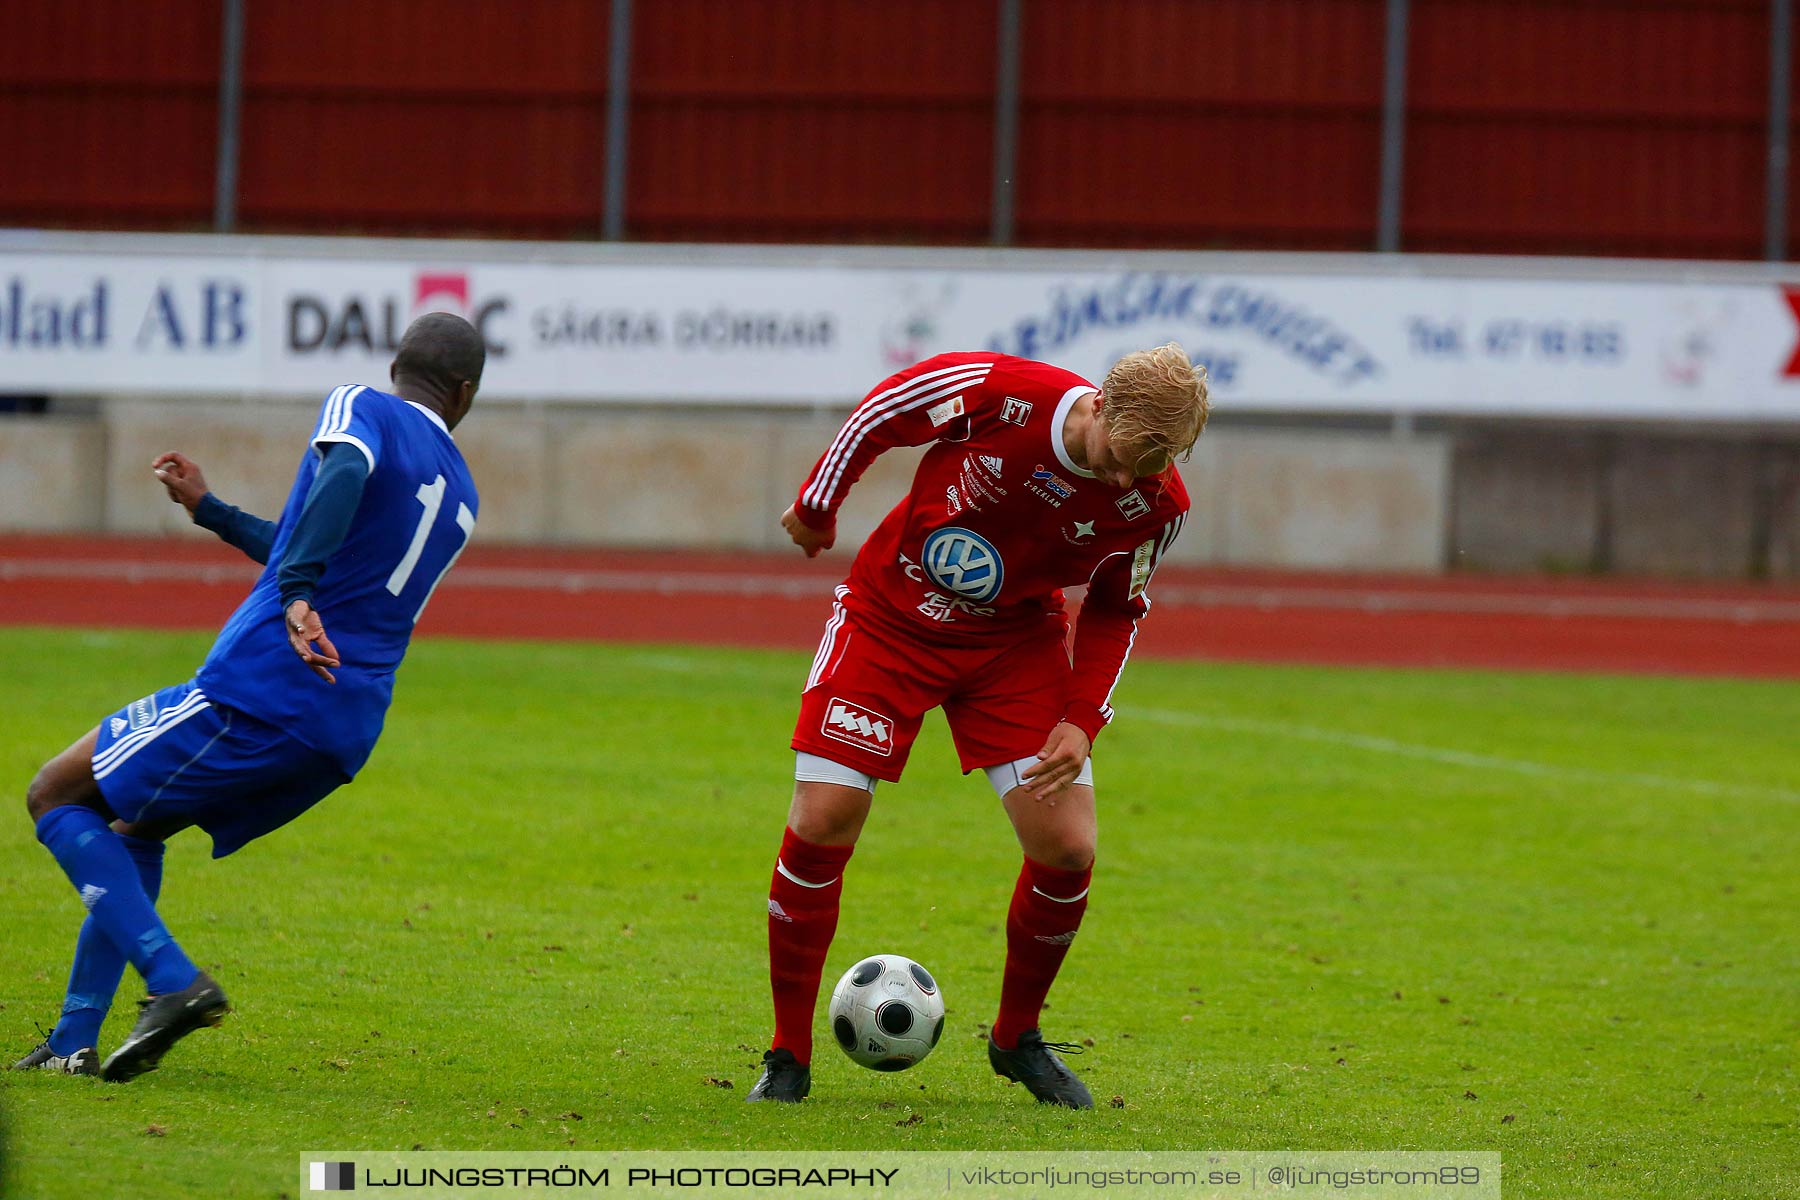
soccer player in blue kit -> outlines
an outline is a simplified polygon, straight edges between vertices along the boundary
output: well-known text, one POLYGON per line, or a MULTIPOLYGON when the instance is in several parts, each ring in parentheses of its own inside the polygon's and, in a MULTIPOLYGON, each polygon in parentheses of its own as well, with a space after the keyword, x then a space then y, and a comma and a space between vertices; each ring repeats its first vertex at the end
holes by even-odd
POLYGON ((28 787, 27 806, 37 833, 86 906, 62 1014, 45 1041, 14 1066, 126 1081, 155 1068, 172 1044, 199 1027, 218 1024, 229 1008, 221 986, 192 962, 156 913, 166 838, 193 825, 208 831, 218 858, 291 821, 356 775, 375 746, 414 624, 474 530, 477 492, 451 431, 468 412, 480 380, 486 351, 477 330, 458 316, 435 312, 418 318, 405 332, 390 371, 392 392, 348 384, 329 393, 279 521, 273 524, 224 504, 208 492, 198 466, 180 454, 164 454, 153 465, 171 498, 186 506, 196 522, 266 565, 246 599, 227 622, 194 679, 136 701, 108 718, 43 767, 28 787), (148 994, 133 1030, 102 1065, 96 1039, 128 961, 144 977, 148 994))

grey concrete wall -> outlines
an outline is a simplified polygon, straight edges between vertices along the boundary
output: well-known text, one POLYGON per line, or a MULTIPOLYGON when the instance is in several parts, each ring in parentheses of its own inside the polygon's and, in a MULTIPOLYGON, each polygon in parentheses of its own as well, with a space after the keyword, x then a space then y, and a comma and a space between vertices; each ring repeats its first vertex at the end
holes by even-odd
MULTIPOLYGON (((544 430, 549 436, 549 479, 543 540, 623 546, 772 549, 789 543, 777 520, 838 428, 835 422, 784 416, 716 414, 621 414, 560 412, 546 419, 544 430)), ((852 493, 840 516, 840 545, 857 546, 905 493, 921 450, 904 448, 879 458, 852 493)))
POLYGON ((1746 443, 1635 437, 1621 440, 1613 459, 1611 478, 1613 526, 1611 568, 1626 573, 1724 576, 1748 574, 1751 563, 1752 518, 1759 460, 1759 447, 1746 443))
POLYGON ((1451 560, 1456 566, 1492 570, 1542 569, 1701 577, 1800 576, 1800 441, 1787 437, 1698 432, 1537 428, 1520 430, 1489 427, 1460 430, 1455 457, 1451 560))
MULTIPOLYGON (((483 493, 481 540, 656 547, 775 549, 787 544, 776 519, 839 426, 835 414, 494 406, 478 410, 456 431, 483 493)), ((1176 562, 1429 571, 1443 566, 1449 513, 1449 443, 1442 438, 1216 429, 1207 433, 1185 470, 1195 510, 1171 557, 1176 562)), ((7 467, 2 486, 34 500, 14 528, 90 530, 203 536, 166 497, 148 465, 163 450, 180 449, 200 463, 213 490, 230 502, 272 518, 284 501, 317 411, 313 403, 184 403, 125 397, 107 401, 100 416, 87 423, 0 422, 0 464, 31 462, 31 469, 7 467)), ((854 490, 840 518, 840 545, 857 546, 907 489, 920 449, 884 454, 854 490)))
MULTIPOLYGON (((477 408, 455 433, 483 495, 480 525, 482 541, 611 545, 628 547, 773 548, 786 543, 777 519, 838 427, 834 420, 806 415, 679 411, 652 414, 609 409, 505 408, 477 408)), ((148 464, 164 450, 181 450, 200 464, 213 491, 233 504, 273 518, 284 502, 317 413, 313 404, 168 403, 147 397, 108 401, 102 418, 86 425, 91 461, 85 471, 64 474, 85 479, 93 503, 88 513, 43 504, 39 521, 18 528, 210 535, 194 529, 181 510, 167 501, 148 464)), ((840 515, 842 544, 857 546, 904 493, 921 450, 902 449, 883 456, 865 476, 840 515)), ((0 438, 15 423, 0 422, 0 438)))
POLYGON ((1766 541, 1766 571, 1773 577, 1800 578, 1800 444, 1780 447, 1770 454, 1766 467, 1766 509, 1769 526, 1766 541))
MULTIPOLYGON (((1800 436, 1494 425, 1410 438, 1335 430, 1213 428, 1184 467, 1195 509, 1170 558, 1174 562, 1386 570, 1596 570, 1696 576, 1800 578, 1800 436)), ((838 427, 833 413, 496 407, 478 409, 457 433, 483 491, 482 541, 774 550, 786 543, 775 519, 838 427)), ((97 417, 0 417, 0 531, 107 531, 204 536, 164 496, 148 465, 161 450, 181 449, 201 462, 215 491, 232 502, 272 517, 284 500, 317 409, 310 403, 183 403, 127 397, 108 400, 97 417)), ((844 548, 856 546, 906 490, 919 450, 884 455, 853 493, 839 524, 844 548)))
POLYGON ((1450 444, 1445 438, 1291 431, 1245 432, 1222 430, 1205 435, 1206 450, 1187 473, 1197 509, 1188 526, 1200 535, 1189 548, 1178 545, 1174 560, 1334 569, 1436 571, 1445 565, 1450 497, 1450 444))
POLYGON ((1451 557, 1453 565, 1493 570, 1589 570, 1601 543, 1606 504, 1602 491, 1607 470, 1607 448, 1590 434, 1572 430, 1498 432, 1464 439, 1456 450, 1454 468, 1455 491, 1451 557))
POLYGON ((0 419, 0 531, 55 532, 90 530, 104 527, 104 492, 100 469, 105 457, 105 428, 99 422, 31 416, 0 419))
POLYGON ((177 449, 199 463, 211 489, 228 502, 272 519, 280 513, 317 411, 296 405, 254 405, 179 404, 145 399, 120 399, 107 402, 102 419, 107 432, 103 471, 104 529, 112 532, 209 534, 193 528, 184 511, 172 504, 150 470, 150 463, 160 453, 177 449))

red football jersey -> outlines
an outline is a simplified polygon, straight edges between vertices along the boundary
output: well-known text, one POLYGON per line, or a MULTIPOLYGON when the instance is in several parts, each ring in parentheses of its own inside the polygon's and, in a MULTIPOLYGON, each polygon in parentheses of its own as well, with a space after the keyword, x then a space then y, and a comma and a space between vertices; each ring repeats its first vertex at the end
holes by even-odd
POLYGON ((1148 611, 1147 584, 1183 524, 1190 500, 1176 468, 1120 490, 1074 465, 1062 440, 1063 423, 1076 400, 1098 388, 1073 373, 1044 363, 993 353, 950 353, 928 359, 881 382, 852 413, 800 490, 795 512, 811 528, 829 528, 846 494, 876 456, 892 446, 934 443, 919 465, 910 494, 891 511, 860 551, 850 574, 848 605, 894 631, 934 641, 1008 641, 1041 629, 1046 619, 1066 623, 1063 588, 1088 584, 1076 630, 1072 690, 1065 717, 1093 738, 1111 716, 1108 700, 1133 643, 1137 621, 1148 611))

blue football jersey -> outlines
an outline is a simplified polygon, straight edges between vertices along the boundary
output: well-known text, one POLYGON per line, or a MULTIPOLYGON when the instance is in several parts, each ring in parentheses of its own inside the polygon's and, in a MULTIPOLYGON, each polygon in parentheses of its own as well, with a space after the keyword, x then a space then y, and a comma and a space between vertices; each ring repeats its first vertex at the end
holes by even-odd
POLYGON ((329 394, 281 516, 266 566, 247 598, 226 623, 195 680, 213 700, 266 720, 336 761, 353 776, 372 752, 391 700, 395 674, 430 595, 472 536, 479 500, 464 459, 441 418, 430 410, 373 388, 345 385, 329 394), (327 562, 311 602, 342 661, 331 685, 301 662, 288 643, 277 584, 279 566, 314 479, 324 445, 347 441, 367 457, 371 470, 347 535, 327 562))

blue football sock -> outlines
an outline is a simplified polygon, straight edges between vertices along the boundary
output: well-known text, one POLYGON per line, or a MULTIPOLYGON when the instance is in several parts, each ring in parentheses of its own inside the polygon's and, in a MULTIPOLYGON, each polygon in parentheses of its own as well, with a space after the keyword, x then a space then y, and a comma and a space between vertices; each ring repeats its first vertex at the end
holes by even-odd
POLYGON ((177 944, 158 915, 139 878, 138 870, 121 838, 97 811, 67 804, 49 811, 36 825, 37 838, 51 852, 79 894, 98 928, 143 976, 150 994, 162 994, 188 987, 198 970, 177 944))
MULTIPOLYGON (((90 915, 80 929, 61 1015, 48 1040, 52 1053, 66 1056, 82 1048, 97 1045, 100 1029, 122 978, 126 960, 90 915)), ((165 844, 117 834, 131 858, 148 901, 154 904, 160 893, 165 844)))

